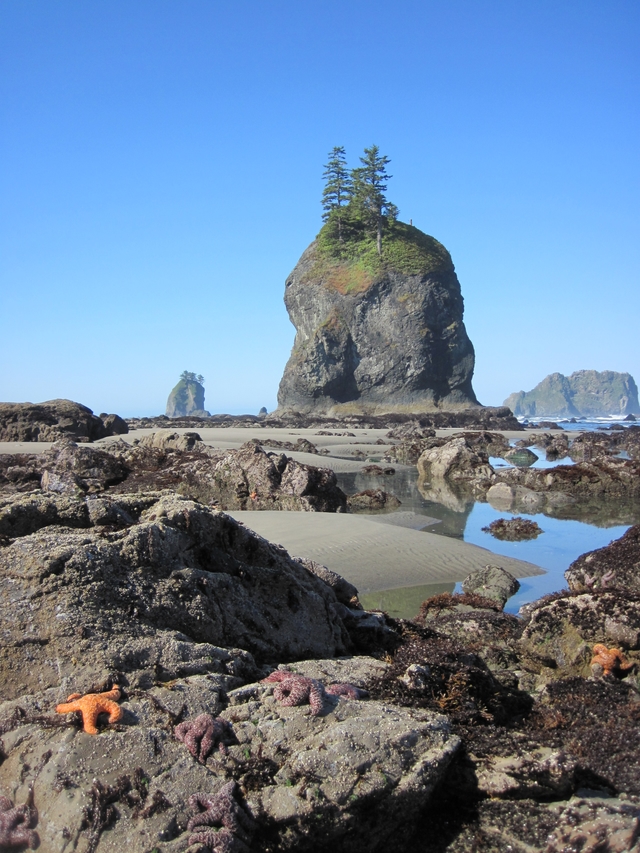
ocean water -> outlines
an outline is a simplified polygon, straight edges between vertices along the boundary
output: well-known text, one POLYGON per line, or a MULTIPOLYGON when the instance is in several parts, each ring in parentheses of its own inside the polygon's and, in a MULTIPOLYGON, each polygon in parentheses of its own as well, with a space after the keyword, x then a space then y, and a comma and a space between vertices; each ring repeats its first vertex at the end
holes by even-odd
POLYGON ((519 422, 533 428, 542 421, 553 422, 557 423, 563 430, 572 431, 589 432, 605 430, 609 432, 612 426, 615 429, 625 429, 632 426, 640 425, 640 417, 637 422, 627 421, 622 418, 613 416, 577 420, 576 418, 574 423, 571 419, 547 417, 531 418, 518 417, 519 422))

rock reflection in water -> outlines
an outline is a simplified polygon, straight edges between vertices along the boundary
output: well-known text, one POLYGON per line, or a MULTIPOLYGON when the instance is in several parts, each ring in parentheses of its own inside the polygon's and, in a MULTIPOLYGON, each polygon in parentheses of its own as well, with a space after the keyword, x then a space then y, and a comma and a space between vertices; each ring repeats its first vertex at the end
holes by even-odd
POLYGON ((419 484, 417 470, 413 468, 397 468, 395 474, 382 477, 360 473, 337 474, 338 484, 348 495, 375 487, 382 488, 394 495, 401 501, 400 512, 409 511, 429 517, 425 530, 463 540, 467 519, 474 505, 473 498, 460 496, 451 488, 430 493, 428 486, 419 484), (432 519, 437 519, 439 523, 433 524, 432 519))

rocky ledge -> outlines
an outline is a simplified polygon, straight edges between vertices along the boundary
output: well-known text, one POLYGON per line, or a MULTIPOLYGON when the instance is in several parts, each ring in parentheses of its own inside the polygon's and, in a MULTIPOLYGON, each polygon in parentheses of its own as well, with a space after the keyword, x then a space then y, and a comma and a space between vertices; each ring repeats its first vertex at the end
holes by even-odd
POLYGON ((466 579, 461 596, 445 594, 426 600, 415 623, 361 610, 354 587, 319 565, 293 558, 222 513, 171 492, 111 495, 31 494, 6 498, 0 516, 0 588, 3 594, 0 723, 0 843, 4 849, 107 851, 194 853, 297 851, 367 853, 386 850, 464 853, 482 850, 543 851, 638 851, 640 804, 639 728, 640 598, 626 583, 639 559, 639 530, 568 569, 569 590, 527 606, 520 620, 502 610, 518 582, 497 566, 466 579))
POLYGON ((67 437, 83 442, 90 442, 107 436, 125 434, 129 431, 125 421, 117 415, 103 413, 98 417, 87 407, 69 400, 59 399, 38 404, 24 403, 0 403, 0 441, 11 442, 51 442, 67 437))

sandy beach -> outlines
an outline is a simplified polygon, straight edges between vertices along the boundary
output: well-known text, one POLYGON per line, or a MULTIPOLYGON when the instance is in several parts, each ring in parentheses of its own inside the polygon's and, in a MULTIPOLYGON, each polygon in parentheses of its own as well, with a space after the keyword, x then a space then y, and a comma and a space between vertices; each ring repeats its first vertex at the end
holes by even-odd
POLYGON ((266 512, 234 512, 229 514, 272 542, 282 545, 291 555, 311 558, 345 577, 363 594, 387 589, 439 583, 462 581, 468 574, 489 564, 498 565, 520 578, 544 573, 539 567, 524 561, 497 555, 486 549, 449 537, 421 531, 389 523, 394 514, 374 516, 326 513, 266 512))

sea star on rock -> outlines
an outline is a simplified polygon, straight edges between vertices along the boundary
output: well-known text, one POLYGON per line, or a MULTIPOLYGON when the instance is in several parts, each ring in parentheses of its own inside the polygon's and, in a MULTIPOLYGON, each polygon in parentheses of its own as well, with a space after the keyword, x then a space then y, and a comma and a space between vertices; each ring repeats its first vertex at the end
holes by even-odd
POLYGON ((193 845, 197 843, 204 844, 213 853, 248 853, 249 849, 248 845, 241 840, 227 829, 224 827, 218 830, 211 828, 205 829, 192 834, 189 838, 189 846, 193 845))
POLYGON ((219 717, 214 719, 211 715, 204 713, 192 720, 180 723, 174 730, 174 734, 178 741, 183 742, 189 751, 200 763, 204 763, 217 743, 220 752, 226 755, 227 749, 222 739, 224 735, 230 728, 230 724, 225 720, 219 717))
POLYGON ((236 782, 232 780, 223 786, 216 795, 194 794, 189 799, 189 805, 196 813, 189 821, 187 827, 190 831, 200 826, 208 829, 200 830, 190 836, 188 844, 203 843, 219 853, 242 853, 247 849, 250 838, 255 829, 255 819, 235 798, 236 782), (215 827, 223 827, 216 831, 215 827))
POLYGON ((262 683, 275 683, 274 698, 284 706, 298 706, 308 700, 312 716, 318 715, 323 710, 323 699, 324 687, 319 681, 285 670, 275 670, 267 678, 262 679, 262 683))
POLYGON ((350 683, 333 683, 325 688, 326 692, 331 695, 344 697, 355 700, 363 699, 369 696, 369 692, 350 683))
POLYGON ((8 850, 15 847, 22 847, 26 845, 31 848, 35 848, 39 842, 38 834, 33 829, 37 821, 37 810, 31 806, 27 805, 14 806, 11 800, 4 796, 0 796, 0 850, 8 850))
POLYGON ((65 714, 79 711, 82 716, 84 732, 93 735, 99 733, 96 725, 98 716, 102 713, 107 713, 109 717, 109 723, 116 723, 122 718, 123 710, 117 703, 121 696, 121 692, 117 686, 109 691, 97 694, 91 693, 83 695, 78 693, 71 694, 65 703, 57 705, 56 713, 65 714))
POLYGON ((634 663, 628 661, 620 649, 613 648, 609 649, 604 644, 596 644, 593 648, 593 656, 590 665, 594 674, 599 673, 600 667, 602 670, 602 674, 606 676, 614 673, 614 671, 625 672, 633 668, 634 663))

